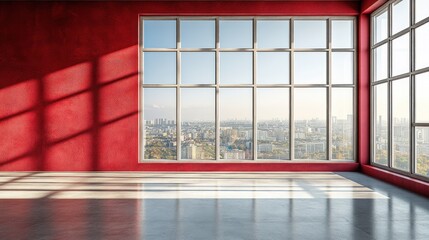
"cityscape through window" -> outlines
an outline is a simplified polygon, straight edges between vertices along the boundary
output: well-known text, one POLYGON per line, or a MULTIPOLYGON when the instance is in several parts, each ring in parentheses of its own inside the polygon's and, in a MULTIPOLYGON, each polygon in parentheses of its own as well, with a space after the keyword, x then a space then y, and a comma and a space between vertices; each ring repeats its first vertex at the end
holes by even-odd
POLYGON ((423 0, 398 0, 389 2, 372 14, 372 80, 372 157, 374 165, 407 175, 424 178, 429 177, 429 113, 428 109, 429 103, 428 93, 429 85, 429 62, 427 57, 429 37, 429 1, 423 0))
POLYGON ((141 17, 141 97, 142 115, 141 124, 142 160, 217 160, 221 161, 242 160, 296 160, 300 161, 323 160, 355 161, 355 95, 356 64, 355 17, 314 17, 310 18, 272 17, 244 17, 240 18, 208 17, 165 18, 157 17, 141 17))

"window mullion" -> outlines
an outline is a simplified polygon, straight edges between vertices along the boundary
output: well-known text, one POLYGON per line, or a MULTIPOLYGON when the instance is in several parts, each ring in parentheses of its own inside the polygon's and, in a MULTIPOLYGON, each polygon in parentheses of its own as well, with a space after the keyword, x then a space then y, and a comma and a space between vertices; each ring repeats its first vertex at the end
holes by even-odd
POLYGON ((219 104, 219 87, 220 69, 219 46, 220 48, 219 39, 219 18, 215 18, 215 48, 216 52, 215 59, 215 82, 216 86, 215 93, 215 160, 220 160, 220 125, 219 104))
POLYGON ((327 97, 327 149, 327 160, 332 160, 332 135, 333 137, 332 130, 332 81, 331 77, 332 77, 331 71, 332 57, 332 42, 331 44, 332 39, 331 34, 332 36, 332 23, 331 19, 328 19, 327 24, 327 44, 328 42, 327 71, 328 86, 327 97))
POLYGON ((294 104, 294 44, 294 18, 291 18, 290 23, 290 46, 291 50, 290 57, 290 82, 291 86, 289 92, 290 99, 289 116, 289 146, 290 160, 294 160, 295 158, 295 135, 294 104))
MULTIPOLYGON (((392 99, 391 95, 392 91, 392 82, 390 79, 387 83, 387 130, 388 128, 387 134, 388 138, 387 139, 387 165, 390 169, 392 166, 393 150, 392 144, 393 142, 392 129, 392 99)), ((393 71, 392 70, 393 63, 392 58, 393 44, 393 39, 391 39, 392 33, 392 22, 393 18, 392 14, 393 8, 391 4, 389 4, 387 9, 388 19, 388 39, 389 37, 388 46, 388 78, 389 80, 392 76, 393 71)))
POLYGON ((256 84, 257 78, 256 80, 257 74, 257 39, 256 35, 257 29, 257 23, 256 19, 253 19, 253 88, 252 86, 253 94, 253 134, 252 138, 253 144, 253 159, 256 160, 258 159, 258 143, 257 141, 258 137, 257 128, 258 130, 257 123, 258 119, 257 118, 257 91, 256 84))
MULTIPOLYGON (((176 160, 180 161, 181 159, 181 124, 182 126, 181 117, 181 93, 180 89, 181 77, 181 58, 180 51, 176 51, 176 157, 177 155, 176 160)), ((176 20, 176 50, 177 50, 181 48, 180 32, 180 21, 178 17, 176 20)))
MULTIPOLYGON (((410 89, 410 93, 409 98, 410 100, 409 105, 410 113, 409 117, 410 119, 409 124, 410 134, 409 132, 410 142, 409 150, 410 152, 409 167, 409 171, 412 175, 416 173, 416 165, 417 160, 415 150, 415 130, 416 128, 414 124, 415 122, 415 73, 409 77, 410 89)), ((411 27, 415 25, 415 1, 411 0, 410 3, 410 33, 410 40, 409 38, 410 44, 410 71, 413 72, 415 71, 415 32, 416 28, 411 27)))

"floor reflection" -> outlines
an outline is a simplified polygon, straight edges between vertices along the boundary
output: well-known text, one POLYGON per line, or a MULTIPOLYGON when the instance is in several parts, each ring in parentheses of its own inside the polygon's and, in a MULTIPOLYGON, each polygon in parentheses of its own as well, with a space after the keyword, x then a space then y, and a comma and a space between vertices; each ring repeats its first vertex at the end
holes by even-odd
POLYGON ((421 197, 357 173, 148 173, 24 173, 0 172, 0 239, 185 239, 353 239, 429 239, 429 202, 427 198, 421 197))

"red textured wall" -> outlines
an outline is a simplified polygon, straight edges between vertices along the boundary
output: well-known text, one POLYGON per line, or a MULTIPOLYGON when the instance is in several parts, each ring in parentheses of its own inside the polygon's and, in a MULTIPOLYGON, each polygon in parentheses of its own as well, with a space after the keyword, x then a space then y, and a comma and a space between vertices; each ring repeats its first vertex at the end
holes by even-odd
POLYGON ((310 1, 300 2, 164 2, 0 2, 0 101, 0 170, 42 170, 46 171, 113 170, 202 170, 236 169, 262 170, 352 170, 357 168, 357 164, 324 164, 308 167, 312 164, 272 165, 267 164, 251 165, 222 164, 216 165, 186 164, 182 165, 148 164, 138 164, 138 20, 140 15, 358 15, 360 8, 359 2, 314 2, 310 1))
POLYGON ((369 164, 370 160, 370 31, 369 27, 370 23, 370 16, 366 14, 360 14, 358 21, 358 65, 358 101, 357 105, 358 123, 357 129, 358 133, 357 145, 358 151, 358 162, 365 165, 369 164))
POLYGON ((0 170, 86 170, 113 169, 122 170, 134 167, 137 160, 138 122, 138 54, 137 43, 138 11, 124 4, 112 3, 88 3, 70 2, 66 3, 44 2, 31 3, 17 2, 1 2, 0 7, 0 86, 0 170))

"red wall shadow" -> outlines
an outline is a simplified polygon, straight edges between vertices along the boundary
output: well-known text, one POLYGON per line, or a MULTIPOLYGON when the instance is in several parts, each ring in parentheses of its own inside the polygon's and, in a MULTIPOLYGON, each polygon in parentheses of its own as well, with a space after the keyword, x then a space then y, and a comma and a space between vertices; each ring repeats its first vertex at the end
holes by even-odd
POLYGON ((138 34, 138 10, 121 3, 49 2, 1 2, 0 7, 0 21, 5 24, 0 30, 0 134, 0 170, 62 170, 66 171, 89 170, 114 170, 108 163, 117 163, 133 170, 138 160, 138 34), (112 140, 101 141, 101 137, 112 140))

